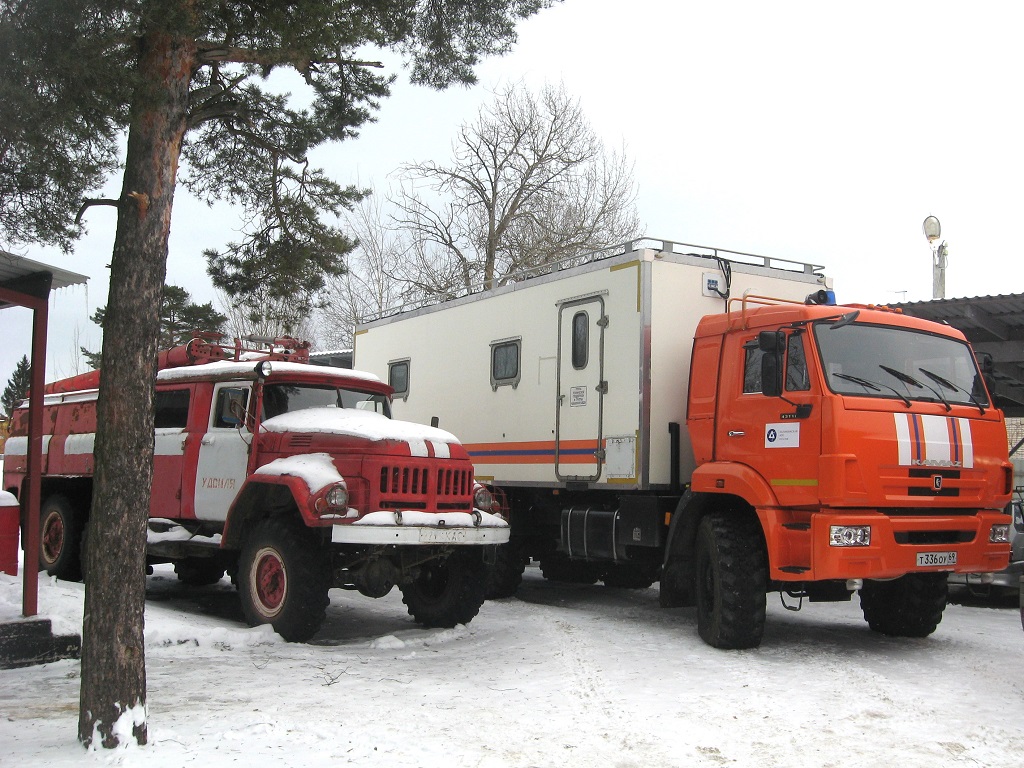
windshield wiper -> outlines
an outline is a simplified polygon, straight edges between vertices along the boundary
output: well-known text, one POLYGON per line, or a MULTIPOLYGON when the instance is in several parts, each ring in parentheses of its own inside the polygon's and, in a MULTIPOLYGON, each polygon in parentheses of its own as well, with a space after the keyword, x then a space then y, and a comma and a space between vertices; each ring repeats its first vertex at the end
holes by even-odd
POLYGON ((932 392, 936 397, 940 401, 944 404, 947 412, 951 410, 951 406, 944 395, 939 391, 930 386, 921 383, 908 374, 885 365, 880 364, 879 367, 902 382, 913 386, 917 388, 925 388, 932 392))
MULTIPOLYGON (((986 410, 984 406, 973 393, 961 387, 939 375, 933 372, 923 368, 918 368, 922 373, 941 386, 955 392, 958 391, 962 392, 968 396, 973 404, 978 408, 982 415, 986 410)), ((947 405, 947 411, 951 408, 947 405)))
POLYGON ((893 392, 897 397, 901 399, 908 408, 911 407, 911 401, 906 396, 895 389, 886 385, 877 383, 858 377, 841 373, 834 373, 833 376, 856 383, 870 390, 879 391, 883 388, 893 392))

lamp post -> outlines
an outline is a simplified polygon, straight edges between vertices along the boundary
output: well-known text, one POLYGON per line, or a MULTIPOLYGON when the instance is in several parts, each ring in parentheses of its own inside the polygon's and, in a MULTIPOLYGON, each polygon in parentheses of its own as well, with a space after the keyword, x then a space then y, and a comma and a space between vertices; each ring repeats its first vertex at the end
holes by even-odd
POLYGON ((941 228, 938 218, 930 215, 923 221, 923 231, 931 247, 933 271, 933 299, 945 299, 945 271, 948 259, 948 249, 945 241, 936 246, 936 241, 940 240, 941 228))

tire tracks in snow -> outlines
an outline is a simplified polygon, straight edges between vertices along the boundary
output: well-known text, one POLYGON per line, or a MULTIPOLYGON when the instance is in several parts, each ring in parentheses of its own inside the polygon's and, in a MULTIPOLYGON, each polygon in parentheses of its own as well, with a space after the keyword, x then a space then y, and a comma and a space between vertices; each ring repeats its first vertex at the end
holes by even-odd
MULTIPOLYGON (((600 620, 605 626, 589 626, 597 621, 591 617, 575 617, 555 608, 543 607, 544 623, 549 629, 548 636, 555 645, 555 654, 565 670, 563 678, 567 687, 567 706, 572 708, 571 719, 577 726, 564 736, 567 762, 575 766, 589 765, 618 768, 646 768, 652 765, 670 766, 678 762, 660 746, 656 734, 647 732, 644 724, 631 721, 626 713, 633 709, 624 702, 630 691, 620 690, 606 672, 605 666, 616 663, 614 658, 601 658, 588 638, 589 634, 602 635, 607 633, 606 619, 600 620), (596 733, 608 749, 595 752, 593 737, 596 733)), ((541 606, 533 605, 531 609, 536 610, 541 606)))

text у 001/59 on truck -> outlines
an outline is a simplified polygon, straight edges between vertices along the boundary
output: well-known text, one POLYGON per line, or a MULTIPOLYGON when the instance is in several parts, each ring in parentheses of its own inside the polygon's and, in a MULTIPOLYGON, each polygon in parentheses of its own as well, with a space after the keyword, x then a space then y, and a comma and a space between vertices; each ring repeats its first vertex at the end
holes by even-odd
POLYGON ((357 329, 355 359, 360 367, 405 383, 394 404, 398 415, 424 423, 433 417, 463 440, 479 474, 511 510, 512 540, 500 552, 489 583, 493 595, 514 593, 527 560, 537 559, 546 578, 629 587, 648 586, 658 579, 664 606, 696 605, 699 634, 717 648, 745 648, 761 643, 767 592, 778 591, 791 607, 809 601, 848 600, 856 590, 870 628, 891 635, 926 636, 938 626, 945 604, 948 572, 1000 571, 1007 564, 1011 475, 1003 416, 991 404, 970 346, 956 329, 872 307, 836 307, 819 266, 662 241, 627 244, 618 253, 456 300, 365 323, 357 329), (457 339, 440 359, 437 340, 457 339))
MULTIPOLYGON (((230 571, 238 586, 245 615, 251 625, 269 623, 288 640, 305 641, 322 626, 330 587, 353 588, 370 597, 382 597, 397 584, 412 617, 427 626, 450 626, 471 621, 484 601, 484 553, 509 539, 507 522, 490 512, 493 502, 488 490, 474 484, 472 465, 463 446, 449 432, 391 419, 391 388, 369 373, 308 365, 308 346, 289 338, 266 340, 266 347, 223 346, 200 336, 188 345, 162 353, 156 393, 154 475, 147 554, 149 562, 173 562, 179 578, 189 584, 213 583, 230 571)), ((88 525, 99 371, 47 386, 41 514, 41 565, 51 574, 70 579, 81 578, 81 542, 88 525)), ((25 478, 27 407, 16 410, 12 437, 7 444, 3 488, 18 494, 25 478)))

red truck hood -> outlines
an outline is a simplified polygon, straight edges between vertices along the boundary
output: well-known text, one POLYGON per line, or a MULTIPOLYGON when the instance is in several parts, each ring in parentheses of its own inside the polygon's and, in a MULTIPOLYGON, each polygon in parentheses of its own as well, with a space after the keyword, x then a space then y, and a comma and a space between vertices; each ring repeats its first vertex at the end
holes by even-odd
POLYGON ((454 435, 438 428, 391 419, 374 412, 351 409, 325 408, 311 408, 280 415, 263 421, 261 426, 268 432, 282 434, 321 434, 363 439, 372 442, 395 442, 408 444, 410 456, 433 456, 446 458, 453 453, 450 446, 458 446, 452 457, 464 455, 460 442, 454 435))

